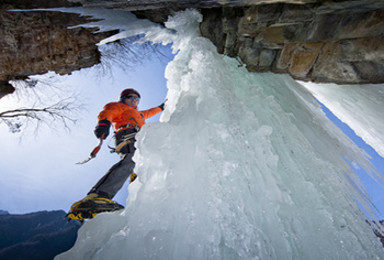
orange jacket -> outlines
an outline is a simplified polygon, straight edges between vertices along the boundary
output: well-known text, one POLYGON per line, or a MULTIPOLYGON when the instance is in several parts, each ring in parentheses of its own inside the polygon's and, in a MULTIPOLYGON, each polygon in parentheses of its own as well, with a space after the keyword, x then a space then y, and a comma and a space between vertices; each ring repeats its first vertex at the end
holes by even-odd
POLYGON ((138 126, 140 129, 145 123, 145 119, 149 118, 161 112, 162 110, 161 108, 157 107, 142 111, 138 111, 137 109, 131 107, 124 103, 120 102, 112 102, 105 105, 102 111, 99 113, 98 118, 99 121, 105 119, 111 122, 116 131, 118 131, 127 128, 123 126, 129 125, 132 127, 138 126))

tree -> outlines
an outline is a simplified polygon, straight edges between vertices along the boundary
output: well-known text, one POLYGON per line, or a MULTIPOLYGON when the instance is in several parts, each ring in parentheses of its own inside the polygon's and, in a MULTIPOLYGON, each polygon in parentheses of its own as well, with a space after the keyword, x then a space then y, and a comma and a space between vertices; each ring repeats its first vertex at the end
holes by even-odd
POLYGON ((122 39, 103 45, 99 46, 99 50, 101 51, 101 58, 100 69, 106 74, 113 74, 109 69, 113 67, 112 64, 118 65, 122 69, 128 71, 132 70, 139 65, 141 65, 144 61, 156 59, 158 61, 167 63, 174 57, 169 57, 162 51, 161 44, 154 44, 150 42, 140 42, 143 36, 141 35, 137 35, 122 39))
POLYGON ((31 121, 35 121, 38 128, 40 124, 48 124, 53 121, 60 121, 65 128, 69 130, 68 123, 73 123, 77 122, 66 113, 72 112, 76 108, 70 100, 66 99, 45 107, 41 107, 21 108, 0 112, 0 120, 8 126, 11 132, 15 133, 21 131, 22 126, 29 124, 31 121))
MULTIPOLYGON (((0 123, 6 124, 12 133, 17 133, 32 125, 35 129, 35 133, 37 133, 41 125, 45 125, 51 128, 58 126, 69 130, 70 124, 76 123, 75 114, 82 109, 82 105, 77 103, 77 100, 75 96, 71 96, 66 98, 56 98, 64 94, 57 94, 57 89, 54 89, 53 85, 41 82, 38 80, 29 78, 22 81, 12 81, 11 84, 15 86, 16 90, 19 90, 18 95, 19 95, 18 99, 21 99, 25 106, 19 106, 20 102, 12 102, 12 105, 7 109, 0 109, 0 123), (34 90, 40 82, 45 88, 45 96, 51 97, 48 100, 39 95, 41 91, 34 90), (29 103, 25 101, 29 99, 29 103)), ((0 103, 5 100, 2 98, 0 103)))

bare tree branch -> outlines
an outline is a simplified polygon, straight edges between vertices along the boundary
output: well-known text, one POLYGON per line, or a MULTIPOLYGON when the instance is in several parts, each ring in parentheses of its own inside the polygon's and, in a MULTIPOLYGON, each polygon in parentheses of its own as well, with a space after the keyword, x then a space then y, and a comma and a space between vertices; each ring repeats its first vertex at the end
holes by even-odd
POLYGON ((117 65, 124 70, 132 70, 137 66, 143 64, 143 62, 149 60, 156 59, 160 61, 168 62, 171 59, 161 51, 160 44, 153 44, 150 42, 140 43, 136 43, 143 37, 139 35, 116 41, 99 47, 102 53, 101 62, 100 67, 104 74, 111 73, 112 64, 117 65))
POLYGON ((28 128, 26 127, 34 123, 35 127, 35 133, 36 135, 41 125, 45 125, 53 129, 56 125, 68 130, 70 129, 70 124, 75 124, 77 119, 74 119, 74 115, 79 112, 82 108, 82 106, 77 104, 75 97, 65 98, 57 102, 50 105, 42 106, 37 106, 36 103, 29 107, 21 107, 13 109, 6 110, 0 112, 0 123, 2 122, 6 124, 12 133, 16 133, 21 132, 23 128, 28 128))

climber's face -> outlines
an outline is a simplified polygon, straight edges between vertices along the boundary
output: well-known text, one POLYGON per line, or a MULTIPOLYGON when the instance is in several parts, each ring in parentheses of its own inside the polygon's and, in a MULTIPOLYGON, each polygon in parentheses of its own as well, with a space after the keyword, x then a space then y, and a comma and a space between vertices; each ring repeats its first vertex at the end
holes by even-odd
POLYGON ((137 95, 133 94, 129 95, 125 100, 125 103, 129 106, 135 108, 137 108, 138 104, 140 100, 140 99, 137 95))

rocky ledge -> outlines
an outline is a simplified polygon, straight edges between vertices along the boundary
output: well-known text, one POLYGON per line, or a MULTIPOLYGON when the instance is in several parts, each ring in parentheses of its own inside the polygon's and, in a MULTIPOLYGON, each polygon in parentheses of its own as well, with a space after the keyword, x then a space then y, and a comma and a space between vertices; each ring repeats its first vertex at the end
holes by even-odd
POLYGON ((347 84, 384 83, 384 5, 384 1, 368 0, 331 0, 327 1, 319 0, 250 0, 246 1, 234 0, 228 1, 202 0, 198 1, 190 0, 132 0, 128 1, 120 0, 109 1, 103 0, 69 0, 75 3, 80 3, 86 7, 101 7, 121 9, 132 11, 140 17, 147 18, 155 22, 163 23, 172 12, 188 8, 195 8, 200 9, 204 17, 201 26, 201 34, 208 38, 216 45, 219 52, 234 57, 239 57, 251 72, 271 71, 281 73, 288 73, 294 78, 307 81, 347 84))
POLYGON ((0 98, 5 95, 14 91, 14 88, 8 82, 9 80, 24 79, 30 75, 43 74, 49 71, 54 71, 60 74, 69 74, 73 71, 92 66, 100 62, 100 54, 95 44, 101 40, 112 34, 113 32, 93 34, 94 29, 83 28, 67 29, 67 27, 87 22, 87 19, 76 14, 52 12, 41 12, 9 11, 15 8, 28 8, 45 7, 68 6, 64 1, 56 1, 56 6, 51 3, 53 2, 44 3, 44 1, 24 1, 14 0, 0 5, 0 98))
POLYGON ((247 67, 249 71, 257 72, 264 71, 270 71, 282 73, 288 73, 294 78, 306 81, 323 82, 329 82, 345 84, 380 83, 384 82, 384 9, 378 5, 368 8, 362 4, 356 6, 338 3, 297 5, 280 3, 274 4, 248 7, 244 8, 223 8, 207 10, 203 10, 204 20, 201 26, 202 34, 213 41, 220 52, 233 57, 238 56, 247 67))

